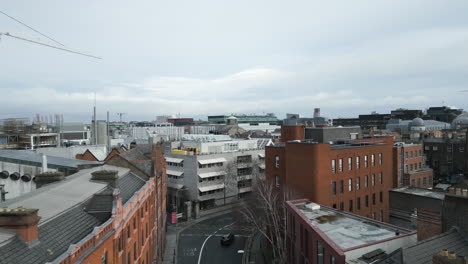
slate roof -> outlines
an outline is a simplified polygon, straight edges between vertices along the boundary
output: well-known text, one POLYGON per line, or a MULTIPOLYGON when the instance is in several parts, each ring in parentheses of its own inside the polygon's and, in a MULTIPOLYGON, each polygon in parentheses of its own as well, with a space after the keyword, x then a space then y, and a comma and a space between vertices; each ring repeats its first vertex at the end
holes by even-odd
POLYGON ((454 252, 458 255, 468 256, 468 241, 461 235, 457 229, 453 228, 451 230, 429 239, 421 241, 413 246, 401 249, 391 254, 385 259, 377 263, 380 264, 401 264, 405 263, 418 264, 431 264, 433 255, 438 253, 444 249, 454 252))
POLYGON ((120 154, 122 157, 130 161, 139 160, 148 160, 148 159, 138 148, 134 148, 134 149, 129 150, 120 154))
POLYGON ((91 181, 91 172, 98 170, 117 170, 119 176, 117 184, 124 204, 147 182, 135 175, 128 169, 107 165, 83 170, 63 180, 14 199, 7 206, 11 208, 21 206, 39 208, 38 214, 42 217, 38 227, 38 240, 27 244, 19 236, 11 234, 8 230, 0 229, 0 264, 31 264, 51 262, 68 250, 71 244, 76 244, 92 232, 95 227, 103 224, 108 218, 94 216, 96 212, 112 212, 113 201, 112 196, 113 189, 103 182, 91 181))
POLYGON ((149 176, 153 175, 153 163, 151 160, 148 160, 144 161, 130 161, 132 164, 144 172, 149 176))
POLYGON ((81 206, 77 206, 65 212, 59 216, 39 226, 39 238, 37 243, 35 242, 29 246, 17 236, 13 237, 10 241, 0 247, 0 264, 37 264, 51 261, 67 250, 70 244, 78 242, 91 232, 95 227, 103 223, 97 219, 84 211, 81 206))
MULTIPOLYGON (((10 161, 17 162, 27 162, 31 163, 36 166, 42 166, 42 155, 40 154, 22 150, 0 150, 0 160, 10 161)), ((100 162, 96 162, 88 161, 58 157, 51 156, 47 156, 47 160, 48 166, 53 167, 57 167, 76 168, 80 165, 87 164, 101 164, 100 162)))
POLYGON ((137 191, 145 184, 145 180, 144 180, 137 176, 132 173, 130 173, 125 176, 119 179, 118 183, 118 187, 121 191, 120 196, 122 199, 122 203, 125 204, 135 193, 137 191))

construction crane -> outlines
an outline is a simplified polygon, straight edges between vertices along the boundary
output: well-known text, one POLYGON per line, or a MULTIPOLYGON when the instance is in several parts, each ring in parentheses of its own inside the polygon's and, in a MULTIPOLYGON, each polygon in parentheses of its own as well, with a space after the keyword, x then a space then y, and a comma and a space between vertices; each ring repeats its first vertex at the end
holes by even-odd
POLYGON ((122 116, 128 114, 126 113, 117 113, 118 117, 119 115, 120 121, 121 123, 122 121, 122 116))
POLYGON ((99 57, 92 55, 76 51, 72 50, 68 48, 56 46, 49 44, 33 40, 27 38, 14 35, 8 32, 0 32, 0 38, 3 36, 5 36, 21 40, 25 41, 44 46, 56 49, 75 54, 93 58, 96 59, 101 59, 103 58, 99 57))

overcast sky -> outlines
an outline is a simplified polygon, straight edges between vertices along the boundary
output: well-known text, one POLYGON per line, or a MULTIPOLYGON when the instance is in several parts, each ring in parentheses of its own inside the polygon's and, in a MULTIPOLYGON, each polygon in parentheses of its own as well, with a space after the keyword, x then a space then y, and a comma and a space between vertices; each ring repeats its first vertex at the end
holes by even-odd
MULTIPOLYGON (((31 117, 35 114, 63 114, 65 121, 90 121, 96 92, 99 118, 104 118, 107 110, 111 111, 111 119, 117 119, 117 112, 127 113, 125 120, 153 120, 156 115, 171 114, 200 117, 217 114, 274 112, 282 119, 285 113, 297 113, 312 117, 313 108, 320 107, 325 117, 351 117, 374 111, 384 113, 398 107, 422 109, 443 104, 468 109, 468 93, 459 92, 468 88, 468 1, 413 0, 371 1, 329 1, 187 0, 146 1, 94 0, 71 1, 49 0, 32 0, 1 1, 0 10, 19 19, 71 48, 102 57, 98 60, 63 52, 3 36, 0 42, 0 117, 31 117)), ((0 31, 50 43, 47 39, 0 14, 0 31)))

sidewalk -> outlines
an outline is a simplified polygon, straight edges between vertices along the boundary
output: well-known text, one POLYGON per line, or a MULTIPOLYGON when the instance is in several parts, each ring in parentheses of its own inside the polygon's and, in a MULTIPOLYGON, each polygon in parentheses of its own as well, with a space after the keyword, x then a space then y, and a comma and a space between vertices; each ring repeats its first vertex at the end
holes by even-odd
POLYGON ((168 225, 166 235, 166 248, 164 254, 163 264, 173 264, 177 263, 177 242, 179 234, 185 229, 192 225, 208 219, 232 212, 233 205, 229 205, 224 208, 217 208, 217 212, 207 215, 205 215, 197 219, 187 222, 181 222, 176 224, 178 225, 172 224, 168 225))
POLYGON ((255 232, 250 238, 249 236, 249 240, 246 244, 245 253, 242 264, 265 264, 261 246, 263 239, 262 234, 258 232, 255 232))

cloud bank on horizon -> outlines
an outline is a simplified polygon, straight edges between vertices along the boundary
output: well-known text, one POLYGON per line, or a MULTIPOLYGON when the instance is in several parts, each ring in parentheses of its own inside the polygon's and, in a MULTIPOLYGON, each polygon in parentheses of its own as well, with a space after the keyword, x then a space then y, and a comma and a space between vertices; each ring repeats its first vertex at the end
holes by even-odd
MULTIPOLYGON (((4 4, 0 10, 18 18, 71 47, 105 58, 101 61, 49 49, 13 39, 3 38, 0 43, 0 90, 5 98, 0 105, 0 118, 57 113, 63 114, 66 121, 90 121, 95 95, 101 119, 108 109, 111 113, 125 112, 130 120, 151 120, 157 115, 179 113, 183 116, 199 116, 217 114, 274 112, 280 117, 289 112, 311 115, 314 107, 320 107, 324 115, 331 117, 350 117, 373 111, 385 112, 398 107, 423 109, 430 106, 453 105, 468 109, 467 94, 459 92, 468 88, 468 1, 389 1, 385 3, 372 1, 343 1, 331 3, 324 1, 236 1, 228 4, 213 0, 195 1, 141 1, 137 3, 120 0, 84 1, 77 3, 65 3, 47 0, 36 3, 24 0, 4 4)), ((46 42, 45 38, 0 15, 1 32, 9 32, 46 42)))

